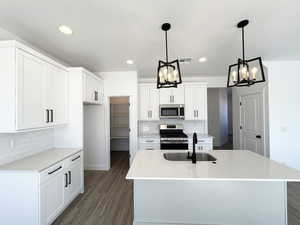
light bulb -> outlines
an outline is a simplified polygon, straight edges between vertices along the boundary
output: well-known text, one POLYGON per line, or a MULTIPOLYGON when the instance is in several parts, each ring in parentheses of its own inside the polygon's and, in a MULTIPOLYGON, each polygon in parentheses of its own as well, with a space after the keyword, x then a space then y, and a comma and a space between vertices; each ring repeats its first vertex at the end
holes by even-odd
POLYGON ((247 67, 245 66, 243 66, 241 70, 242 76, 243 79, 247 79, 247 67))
POLYGON ((258 71, 259 70, 255 67, 251 70, 252 74, 252 79, 255 80, 256 80, 256 74, 258 71))
POLYGON ((237 81, 237 71, 233 71, 231 77, 232 75, 232 79, 235 84, 237 81))
POLYGON ((164 76, 161 70, 160 69, 159 76, 160 82, 163 83, 165 82, 164 76))
POLYGON ((175 69, 173 72, 173 80, 176 81, 178 80, 178 76, 176 75, 178 75, 178 71, 175 69))
POLYGON ((168 74, 168 80, 169 82, 173 82, 173 75, 170 71, 168 74))

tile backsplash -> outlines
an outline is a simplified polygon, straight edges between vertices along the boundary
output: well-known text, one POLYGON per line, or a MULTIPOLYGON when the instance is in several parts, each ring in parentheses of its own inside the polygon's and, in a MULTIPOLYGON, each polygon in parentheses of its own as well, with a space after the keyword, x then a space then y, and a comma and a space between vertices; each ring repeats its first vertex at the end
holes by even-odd
POLYGON ((45 130, 36 131, 32 132, 28 132, 12 134, 0 134, 0 165, 14 161, 28 156, 45 150, 49 149, 53 147, 53 129, 47 129, 45 130))
POLYGON ((179 120, 162 120, 158 121, 139 121, 139 134, 140 136, 144 135, 148 135, 159 134, 159 125, 162 124, 182 124, 184 127, 184 132, 188 134, 190 134, 194 132, 200 133, 207 134, 207 121, 197 121, 179 120))

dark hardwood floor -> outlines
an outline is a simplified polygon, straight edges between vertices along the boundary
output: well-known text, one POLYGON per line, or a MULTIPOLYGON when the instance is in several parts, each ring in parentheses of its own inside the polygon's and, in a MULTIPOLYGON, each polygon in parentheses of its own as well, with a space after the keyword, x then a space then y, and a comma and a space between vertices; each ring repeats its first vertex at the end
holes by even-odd
MULTIPOLYGON (((127 152, 112 152, 112 166, 111 170, 107 172, 97 171, 85 171, 85 193, 77 197, 75 200, 53 224, 54 225, 132 225, 133 217, 133 186, 132 182, 125 179, 129 166, 127 152)), ((288 211, 289 225, 300 225, 300 183, 288 183, 288 211)))

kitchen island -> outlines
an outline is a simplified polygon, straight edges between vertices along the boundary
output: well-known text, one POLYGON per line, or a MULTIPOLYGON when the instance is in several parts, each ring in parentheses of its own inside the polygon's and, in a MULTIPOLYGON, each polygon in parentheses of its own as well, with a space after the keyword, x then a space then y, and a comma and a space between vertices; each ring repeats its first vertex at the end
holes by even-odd
POLYGON ((288 181, 300 182, 300 172, 248 151, 209 151, 210 155, 214 157, 216 161, 201 161, 193 164, 189 161, 169 161, 164 158, 164 151, 157 150, 155 151, 142 151, 138 152, 127 175, 127 179, 134 179, 134 225, 142 225, 151 224, 160 225, 164 224, 183 225, 189 224, 214 225, 287 225, 287 199, 286 186, 288 181))

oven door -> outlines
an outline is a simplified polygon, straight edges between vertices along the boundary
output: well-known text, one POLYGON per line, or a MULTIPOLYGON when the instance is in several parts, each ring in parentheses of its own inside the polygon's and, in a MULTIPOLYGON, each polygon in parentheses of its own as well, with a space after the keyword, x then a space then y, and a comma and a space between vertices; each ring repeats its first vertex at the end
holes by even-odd
POLYGON ((188 150, 188 143, 166 143, 162 142, 161 145, 161 150, 188 150))
POLYGON ((160 106, 160 118, 163 119, 178 119, 180 115, 180 109, 177 105, 171 106, 162 106, 164 105, 160 106))

